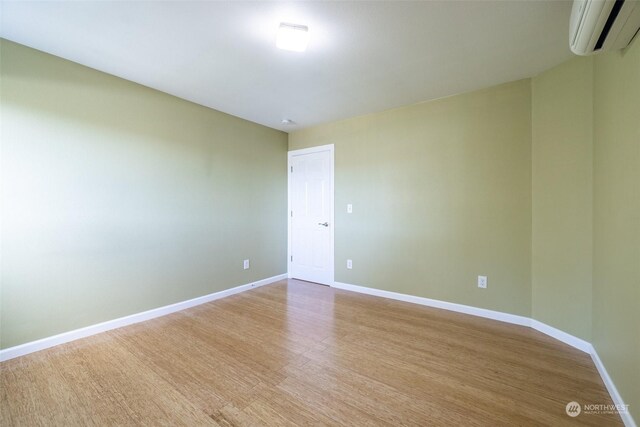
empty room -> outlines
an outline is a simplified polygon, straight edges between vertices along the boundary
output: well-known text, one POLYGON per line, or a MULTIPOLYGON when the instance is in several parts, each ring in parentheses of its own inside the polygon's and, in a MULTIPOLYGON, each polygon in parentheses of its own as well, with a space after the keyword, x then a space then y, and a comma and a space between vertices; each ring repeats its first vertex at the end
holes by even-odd
POLYGON ((640 12, 640 0, 270 1, 0 0, 0 426, 365 426, 637 426, 640 421, 640 12))

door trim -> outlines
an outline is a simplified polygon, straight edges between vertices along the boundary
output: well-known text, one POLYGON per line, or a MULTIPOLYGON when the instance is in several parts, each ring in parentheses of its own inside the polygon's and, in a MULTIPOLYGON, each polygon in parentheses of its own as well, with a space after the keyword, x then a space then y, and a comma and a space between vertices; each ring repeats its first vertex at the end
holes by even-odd
POLYGON ((291 230, 292 223, 291 210, 291 175, 292 159, 297 156, 327 151, 330 151, 330 182, 329 186, 331 203, 330 216, 330 251, 329 255, 330 261, 330 283, 324 283, 332 287, 335 279, 335 250, 334 246, 335 238, 335 206, 334 177, 335 171, 334 160, 335 154, 334 144, 328 144, 326 145, 318 146, 302 149, 288 151, 287 174, 287 198, 288 202, 287 211, 288 237, 287 250, 287 277, 291 278, 292 265, 291 230))

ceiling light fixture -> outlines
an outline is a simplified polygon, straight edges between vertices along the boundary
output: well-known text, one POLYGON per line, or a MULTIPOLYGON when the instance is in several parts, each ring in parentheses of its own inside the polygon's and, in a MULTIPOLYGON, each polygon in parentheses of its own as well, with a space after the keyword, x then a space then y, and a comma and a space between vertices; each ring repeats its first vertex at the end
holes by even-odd
POLYGON ((284 125, 294 125, 297 123, 290 119, 282 119, 281 122, 284 125))
POLYGON ((304 52, 307 47, 309 39, 308 27, 307 26, 284 23, 281 23, 278 30, 276 41, 276 46, 281 49, 286 50, 300 52, 304 52))

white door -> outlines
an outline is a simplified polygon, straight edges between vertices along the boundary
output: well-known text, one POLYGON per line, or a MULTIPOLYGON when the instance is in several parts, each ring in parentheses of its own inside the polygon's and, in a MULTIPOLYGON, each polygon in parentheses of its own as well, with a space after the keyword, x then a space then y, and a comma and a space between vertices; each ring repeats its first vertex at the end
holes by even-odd
POLYGON ((334 150, 333 145, 329 145, 289 152, 289 277, 328 285, 332 285, 334 272, 333 245, 334 228, 333 219, 333 158, 334 150))

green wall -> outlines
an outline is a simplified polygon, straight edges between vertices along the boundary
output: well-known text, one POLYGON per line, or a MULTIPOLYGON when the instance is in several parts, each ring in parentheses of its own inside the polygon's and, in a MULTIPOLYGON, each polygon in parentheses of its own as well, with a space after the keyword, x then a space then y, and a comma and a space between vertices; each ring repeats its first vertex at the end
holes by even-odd
POLYGON ((192 298, 286 272, 286 167, 287 135, 10 42, 1 41, 2 174, 2 210, 1 345, 2 349, 62 332, 192 298), (251 259, 251 269, 244 271, 242 260, 251 259))
MULTIPOLYGON (((488 89, 306 129, 289 134, 289 150, 333 143, 336 147, 336 280, 528 316, 592 342, 635 418, 640 419, 640 71, 640 41, 623 51, 572 60, 536 77, 488 89), (489 289, 477 289, 476 275, 489 275, 489 289), (353 271, 345 268, 346 259, 353 259, 353 271), (353 203, 354 213, 346 214, 346 203, 353 203)), ((9 42, 1 41, 2 174, 2 271, 0 295, 0 344, 3 348, 282 273, 286 270, 286 135, 9 42), (241 270, 244 258, 251 258, 251 270, 241 270)))
POLYGON ((533 78, 533 156, 532 313, 534 318, 592 342, 604 364, 635 419, 640 419, 640 245, 640 43, 636 40, 625 50, 583 58, 577 58, 533 78))
POLYGON ((593 344, 634 417, 636 422, 640 421, 640 70, 640 42, 637 36, 632 45, 622 52, 614 52, 594 58, 594 199, 593 344))
POLYGON ((591 337, 592 287, 592 218, 593 196, 592 174, 593 156, 593 102, 592 95, 593 67, 592 56, 569 61, 532 79, 532 245, 532 314, 533 318, 589 341, 591 337))
POLYGON ((289 134, 289 149, 335 143, 335 176, 336 228, 335 241, 336 281, 476 306, 530 317, 531 307, 531 98, 530 83, 528 79, 484 90, 306 129, 289 134), (488 275, 488 288, 484 290, 477 287, 477 275, 488 275), (346 270, 346 259, 353 259, 353 270, 346 270), (353 203, 353 214, 346 214, 347 203, 353 203))
POLYGON ((640 419, 640 182, 640 43, 636 39, 627 50, 571 60, 534 78, 471 93, 310 128, 289 134, 289 150, 333 143, 336 148, 336 280, 350 283, 529 316, 566 332, 592 342, 635 419, 640 419), (476 289, 475 275, 489 275, 488 290, 476 289), (353 259, 353 270, 345 269, 345 259, 353 259), (346 214, 346 203, 353 203, 354 214, 346 214))

